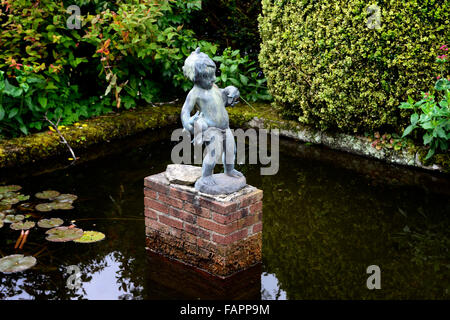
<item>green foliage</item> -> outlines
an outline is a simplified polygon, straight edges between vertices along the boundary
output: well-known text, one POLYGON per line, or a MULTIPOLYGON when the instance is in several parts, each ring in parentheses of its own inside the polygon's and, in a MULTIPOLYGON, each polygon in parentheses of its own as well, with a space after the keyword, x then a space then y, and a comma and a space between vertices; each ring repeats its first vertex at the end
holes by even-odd
POLYGON ((411 124, 404 130, 403 137, 407 136, 416 129, 421 129, 425 132, 423 135, 423 144, 431 146, 425 158, 426 161, 433 156, 439 148, 444 152, 448 150, 448 140, 450 140, 450 109, 449 105, 450 97, 450 81, 444 78, 438 80, 435 85, 435 89, 439 94, 441 90, 442 100, 438 101, 435 100, 435 96, 428 93, 423 93, 423 97, 420 101, 416 102, 409 96, 408 102, 404 102, 398 107, 402 109, 411 109, 415 112, 410 117, 411 124))
MULTIPOLYGON (((2 1, 0 5, 0 22, 2 29, 0 60, 0 135, 13 136, 41 130, 46 126, 44 115, 52 121, 69 124, 84 118, 100 115, 122 107, 127 109, 169 98, 191 88, 192 84, 183 75, 182 66, 186 57, 199 46, 210 56, 215 56, 218 46, 210 42, 197 39, 194 32, 184 27, 201 8, 201 1, 163 0, 150 1, 128 0, 105 1, 99 0, 51 1, 18 0, 14 1, 2 1), (81 30, 69 30, 65 24, 70 15, 65 9, 73 4, 81 7, 81 30)), ((245 59, 238 61, 240 72, 237 76, 249 85, 242 90, 249 99, 261 98, 263 79, 258 78, 254 64, 245 59)))
POLYGON ((188 27, 195 31, 196 35, 202 39, 219 44, 221 48, 230 47, 234 49, 239 49, 247 55, 249 55, 251 60, 256 60, 260 49, 260 36, 258 30, 258 22, 257 18, 261 11, 261 1, 235 0, 202 0, 202 10, 193 13, 193 19, 188 23, 188 27))
POLYGON ((230 47, 224 50, 221 56, 214 57, 213 60, 220 63, 219 69, 220 71, 220 75, 217 80, 220 87, 225 87, 231 85, 235 86, 240 89, 241 95, 243 99, 255 102, 258 101, 271 100, 271 96, 268 92, 266 84, 266 79, 262 76, 262 72, 259 72, 255 61, 250 61, 248 56, 241 57, 240 50, 232 50, 230 47))
MULTIPOLYGON (((435 96, 428 93, 422 93, 423 97, 420 101, 415 102, 413 98, 409 97, 407 102, 403 102, 399 107, 401 109, 411 109, 415 111, 410 118, 411 124, 404 130, 403 137, 407 136, 414 130, 419 128, 426 132, 423 136, 423 144, 431 146, 424 160, 430 159, 439 148, 444 152, 448 150, 448 140, 450 140, 450 108, 449 104, 450 98, 450 81, 443 76, 447 55, 437 56, 436 62, 441 65, 441 75, 439 75, 434 87, 434 89, 441 100, 439 102, 435 101, 435 96)), ((439 48, 446 53, 449 50, 445 44, 439 48)))
POLYGON ((377 130, 399 131, 408 119, 407 113, 398 109, 398 105, 410 95, 416 98, 417 92, 424 91, 437 72, 433 63, 440 44, 445 43, 450 37, 448 22, 450 18, 450 3, 446 1, 429 0, 423 1, 374 1, 381 9, 380 28, 369 28, 368 23, 373 13, 367 12, 368 2, 360 0, 340 1, 295 1, 291 0, 281 1, 262 0, 263 13, 259 20, 262 43, 260 62, 268 81, 269 89, 273 95, 277 106, 283 110, 285 116, 299 118, 300 122, 324 129, 330 128, 345 131, 373 132, 377 130))

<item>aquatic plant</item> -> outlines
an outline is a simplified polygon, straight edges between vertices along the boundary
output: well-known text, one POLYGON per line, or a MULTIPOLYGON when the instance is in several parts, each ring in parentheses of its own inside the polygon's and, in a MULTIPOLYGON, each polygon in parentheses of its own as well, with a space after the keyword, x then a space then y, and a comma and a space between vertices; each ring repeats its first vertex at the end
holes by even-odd
POLYGON ((68 202, 72 203, 79 198, 75 195, 71 194, 62 194, 52 199, 56 202, 65 203, 63 202, 68 202))
POLYGON ((81 243, 92 243, 100 241, 105 239, 105 234, 95 231, 84 231, 83 236, 80 238, 76 240, 74 240, 74 242, 81 243))
POLYGON ((35 222, 31 221, 21 221, 13 223, 10 226, 11 229, 16 230, 27 230, 32 228, 35 227, 35 222))
POLYGON ((5 273, 10 273, 21 272, 31 268, 36 265, 37 261, 35 257, 29 256, 25 256, 21 254, 15 254, 4 257, 0 259, 0 272, 5 273))
POLYGON ((53 199, 59 196, 61 194, 57 191, 51 190, 47 190, 35 194, 35 197, 39 199, 53 199))
POLYGON ((64 202, 53 202, 49 204, 54 210, 70 210, 75 208, 70 204, 72 203, 64 202))
POLYGON ((39 204, 35 206, 35 210, 39 211, 40 212, 49 212, 53 210, 52 206, 48 203, 43 203, 39 204))
POLYGON ((18 191, 22 189, 22 187, 17 185, 10 185, 6 186, 0 186, 0 194, 2 194, 8 192, 13 192, 18 191))
POLYGON ((47 235, 46 240, 53 242, 66 242, 78 239, 82 237, 83 235, 83 230, 78 228, 64 227, 57 227, 52 229, 51 229, 46 232, 47 235))
POLYGON ((39 220, 37 224, 38 224, 39 227, 48 229, 61 226, 64 222, 62 219, 58 218, 52 218, 50 219, 43 219, 39 220))
POLYGON ((5 222, 3 223, 12 223, 19 222, 25 219, 25 216, 23 215, 7 215, 3 221, 5 222))

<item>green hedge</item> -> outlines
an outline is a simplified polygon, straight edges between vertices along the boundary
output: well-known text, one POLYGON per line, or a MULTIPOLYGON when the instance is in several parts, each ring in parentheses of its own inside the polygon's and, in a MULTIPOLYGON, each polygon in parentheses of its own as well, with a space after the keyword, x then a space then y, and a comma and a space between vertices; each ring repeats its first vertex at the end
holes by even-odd
POLYGON ((370 2, 359 0, 312 1, 308 0, 262 0, 263 12, 259 19, 262 42, 260 61, 268 81, 269 88, 275 99, 275 104, 286 116, 299 118, 300 122, 324 129, 333 129, 358 132, 385 129, 399 131, 408 123, 408 113, 398 110, 398 105, 408 97, 419 98, 421 91, 428 91, 432 86, 438 73, 438 67, 435 61, 441 45, 448 44, 450 37, 450 2, 437 0, 411 1, 376 1, 370 2), (377 5, 381 11, 380 28, 368 28, 368 21, 373 14, 367 11, 368 5, 377 5))

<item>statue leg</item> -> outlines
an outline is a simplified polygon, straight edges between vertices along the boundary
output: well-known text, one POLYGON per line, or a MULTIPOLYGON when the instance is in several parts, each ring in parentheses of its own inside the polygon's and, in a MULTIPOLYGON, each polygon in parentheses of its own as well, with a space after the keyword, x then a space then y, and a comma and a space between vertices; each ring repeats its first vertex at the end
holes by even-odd
POLYGON ((242 177, 243 175, 242 173, 234 169, 234 164, 236 156, 236 147, 234 137, 229 127, 226 131, 224 140, 223 145, 223 151, 222 158, 224 166, 224 171, 228 176, 235 177, 242 177))
POLYGON ((216 185, 216 182, 213 177, 214 168, 216 163, 216 152, 215 148, 214 137, 211 141, 205 142, 206 146, 206 155, 203 161, 202 170, 202 179, 204 184, 207 185, 216 185))

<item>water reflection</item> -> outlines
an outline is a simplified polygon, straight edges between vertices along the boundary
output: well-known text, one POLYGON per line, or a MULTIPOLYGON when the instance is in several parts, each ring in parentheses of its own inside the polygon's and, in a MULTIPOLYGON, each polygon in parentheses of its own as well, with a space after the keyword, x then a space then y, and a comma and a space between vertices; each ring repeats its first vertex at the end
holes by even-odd
POLYGON ((262 286, 261 295, 261 299, 264 300, 285 300, 287 299, 285 291, 281 289, 278 279, 277 279, 275 274, 271 274, 264 272, 261 276, 261 288, 262 286))
MULTIPOLYGON (((79 195, 74 211, 59 216, 67 221, 76 220, 76 225, 85 230, 96 230, 104 233, 107 239, 95 244, 53 243, 45 242, 44 231, 33 228, 23 253, 37 256, 38 264, 32 269, 18 274, 0 275, 0 299, 379 299, 394 298, 449 299, 450 275, 450 184, 447 177, 409 170, 318 148, 284 142, 287 146, 284 153, 280 155, 280 172, 274 176, 260 176, 259 167, 242 165, 237 168, 247 176, 248 183, 264 190, 263 266, 257 266, 226 281, 215 279, 179 264, 148 253, 145 249, 144 210, 142 190, 144 177, 164 170, 170 162, 171 143, 166 140, 152 145, 138 145, 124 141, 120 153, 58 171, 22 178, 2 178, 5 182, 22 185, 24 195, 48 189, 79 195), (373 264, 380 265, 382 272, 382 289, 371 293, 365 286, 367 277, 366 267, 373 264), (81 270, 82 288, 70 291, 66 286, 65 267, 76 264, 81 270)), ((16 253, 13 248, 18 234, 4 226, 0 231, 0 256, 16 253)))

